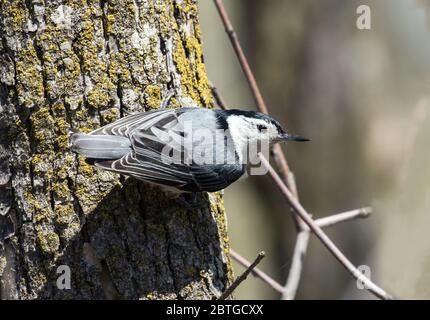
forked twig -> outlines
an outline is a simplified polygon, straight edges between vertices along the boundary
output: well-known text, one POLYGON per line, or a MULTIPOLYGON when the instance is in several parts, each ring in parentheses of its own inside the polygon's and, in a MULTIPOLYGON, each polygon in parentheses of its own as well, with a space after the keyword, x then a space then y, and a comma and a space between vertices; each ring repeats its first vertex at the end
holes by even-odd
MULTIPOLYGON (((251 273, 260 279, 282 295, 282 299, 290 300, 294 299, 297 291, 303 269, 304 257, 306 253, 308 244, 310 237, 310 231, 307 226, 306 229, 298 233, 287 281, 284 287, 271 277, 257 267, 253 269, 251 273)), ((315 220, 315 221, 321 228, 325 227, 329 227, 342 222, 345 222, 360 218, 365 218, 369 216, 371 212, 370 206, 333 215, 315 220)), ((245 268, 247 268, 252 264, 248 260, 232 249, 230 249, 230 254, 232 258, 245 268)))
MULTIPOLYGON (((293 300, 295 297, 298 289, 304 264, 304 258, 306 254, 310 237, 310 230, 305 224, 305 228, 297 234, 292 260, 289 271, 287 280, 282 293, 282 299, 287 300, 293 300)), ((371 207, 366 207, 337 214, 315 220, 315 222, 320 228, 329 227, 339 223, 361 218, 365 218, 369 216, 372 211, 371 207)))
POLYGON ((388 300, 394 298, 362 274, 347 258, 337 247, 321 228, 315 222, 286 186, 265 157, 260 152, 259 154, 260 160, 274 180, 277 186, 293 208, 295 213, 301 218, 332 254, 352 275, 355 278, 364 284, 365 288, 371 292, 379 298, 388 300))
POLYGON ((265 252, 263 251, 261 252, 260 252, 255 260, 240 276, 236 278, 232 284, 227 288, 219 298, 219 300, 224 300, 230 296, 233 292, 247 277, 260 262, 265 256, 265 252))

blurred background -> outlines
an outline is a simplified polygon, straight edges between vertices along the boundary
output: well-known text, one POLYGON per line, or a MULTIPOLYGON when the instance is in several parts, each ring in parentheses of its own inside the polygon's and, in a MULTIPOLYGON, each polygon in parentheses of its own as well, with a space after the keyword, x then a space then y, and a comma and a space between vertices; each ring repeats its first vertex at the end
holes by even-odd
MULTIPOLYGON (((339 0, 223 0, 226 6, 272 115, 293 132, 311 138, 311 142, 303 144, 289 144, 283 147, 297 181, 301 202, 315 218, 370 205, 375 211, 370 218, 343 223, 327 230, 328 234, 354 264, 371 266, 371 279, 398 298, 430 298, 430 105, 430 0, 375 0, 371 1, 339 0), (371 7, 371 30, 357 30, 357 7, 365 3, 371 7)), ((255 176, 239 182, 226 190, 226 203, 232 248, 249 260, 253 260, 259 251, 264 250, 267 256, 259 266, 283 285, 286 280, 295 239, 294 224, 285 201, 268 176, 255 176)), ((200 13, 207 70, 210 79, 224 97, 230 107, 248 109, 256 108, 248 86, 212 1, 200 1, 200 13)), ((373 299, 366 290, 358 290, 355 282, 316 238, 312 236, 297 299, 373 299)), ((238 289, 235 297, 246 299, 279 299, 279 294, 258 279, 251 276, 238 289)), ((243 273, 243 268, 235 264, 235 274, 243 273)))

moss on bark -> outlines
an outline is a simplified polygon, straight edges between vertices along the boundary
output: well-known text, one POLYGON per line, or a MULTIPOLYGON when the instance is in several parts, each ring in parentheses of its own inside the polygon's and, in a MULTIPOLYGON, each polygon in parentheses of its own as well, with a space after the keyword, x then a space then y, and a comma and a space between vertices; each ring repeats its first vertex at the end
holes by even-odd
POLYGON ((0 179, 1 205, 8 206, 0 227, 14 229, 12 233, 0 239, 0 274, 2 297, 23 299, 46 298, 209 299, 223 290, 233 276, 228 254, 227 223, 221 195, 217 193, 206 196, 207 209, 188 211, 166 197, 160 190, 131 179, 124 179, 112 173, 95 169, 69 151, 67 137, 70 128, 86 132, 117 119, 127 113, 158 108, 168 91, 173 89, 175 94, 170 107, 197 105, 211 108, 213 103, 204 67, 196 1, 114 1, 75 0, 40 2, 1 0, 0 5, 0 133, 0 149, 8 156, 0 158, 0 179), (57 267, 64 264, 71 268, 72 287, 69 291, 56 288, 57 267))

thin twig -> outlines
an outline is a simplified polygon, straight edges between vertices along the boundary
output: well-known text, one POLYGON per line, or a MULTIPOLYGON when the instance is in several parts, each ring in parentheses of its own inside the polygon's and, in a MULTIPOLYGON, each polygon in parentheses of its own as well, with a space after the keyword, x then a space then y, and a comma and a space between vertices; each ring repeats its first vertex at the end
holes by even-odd
POLYGON ((251 88, 256 103, 261 112, 268 114, 268 111, 254 76, 251 70, 248 62, 241 46, 238 40, 237 35, 234 29, 222 2, 222 0, 214 0, 215 4, 223 23, 225 30, 228 35, 233 46, 233 48, 239 60, 241 66, 244 72, 249 85, 251 88))
POLYGON ((227 108, 226 104, 223 98, 218 91, 218 89, 211 83, 210 82, 211 91, 214 98, 217 104, 221 109, 226 110, 227 108))
POLYGON ((309 230, 303 230, 298 233, 295 246, 291 264, 290 267, 286 284, 284 288, 283 287, 282 298, 284 300, 294 300, 299 284, 303 268, 304 263, 304 259, 307 251, 310 235, 309 230))
POLYGON ((247 277, 252 271, 260 262, 265 256, 265 252, 263 251, 258 254, 258 255, 254 262, 238 277, 235 280, 224 292, 219 298, 219 300, 224 300, 230 296, 233 292, 247 277))
MULTIPOLYGON (((264 272, 258 268, 256 266, 252 271, 251 273, 255 276, 259 278, 266 283, 275 290, 281 293, 283 292, 283 286, 264 272)), ((251 264, 251 262, 250 262, 232 249, 230 249, 230 254, 233 259, 246 268, 248 268, 251 264)))
POLYGON ((364 284, 364 287, 376 296, 382 299, 392 299, 392 296, 387 293, 375 284, 358 270, 338 248, 319 226, 315 222, 286 186, 265 157, 260 152, 259 155, 262 163, 266 168, 287 200, 294 209, 295 213, 304 221, 311 230, 320 240, 335 258, 351 273, 353 277, 364 284))
POLYGON ((315 222, 318 226, 322 228, 332 226, 341 222, 352 220, 359 218, 367 218, 372 212, 372 208, 370 207, 365 207, 363 208, 357 209, 333 215, 315 220, 315 222))

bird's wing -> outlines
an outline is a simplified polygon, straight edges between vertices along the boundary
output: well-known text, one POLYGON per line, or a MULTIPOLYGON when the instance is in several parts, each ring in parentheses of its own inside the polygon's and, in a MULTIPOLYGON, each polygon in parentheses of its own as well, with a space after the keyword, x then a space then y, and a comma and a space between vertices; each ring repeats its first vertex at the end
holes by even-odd
POLYGON ((172 109, 163 109, 161 110, 157 110, 133 114, 120 119, 110 124, 104 126, 91 132, 90 134, 95 135, 116 135, 130 137, 132 132, 137 128, 145 129, 158 124, 158 125, 162 124, 164 118, 168 118, 174 116, 175 118, 178 110, 172 109))
MULTIPOLYGON (((244 173, 244 166, 238 163, 226 164, 205 164, 199 165, 191 160, 188 164, 186 160, 188 153, 183 143, 184 133, 184 118, 180 117, 187 110, 181 109, 153 112, 151 116, 147 117, 143 114, 143 119, 129 115, 129 120, 118 123, 99 129, 100 133, 94 134, 118 134, 130 137, 134 150, 120 159, 112 161, 100 161, 95 165, 105 169, 131 176, 153 183, 174 187, 181 190, 194 192, 203 191, 216 191, 224 188, 239 178, 244 173), (169 157, 166 150, 176 153, 177 157, 169 157)), ((205 117, 211 116, 206 112, 199 112, 196 123, 202 123, 206 128, 211 121, 200 121, 205 117)), ((201 109, 193 109, 188 111, 195 112, 201 109)), ((185 118, 189 118, 188 112, 185 118)))
POLYGON ((204 191, 211 192, 217 191, 225 188, 242 176, 244 172, 244 167, 239 164, 235 164, 220 166, 198 165, 192 164, 188 165, 182 164, 166 164, 152 157, 146 161, 138 160, 134 152, 114 161, 100 161, 95 163, 96 166, 112 171, 126 175, 132 176, 138 179, 156 184, 163 185, 190 192, 200 192, 204 191))

